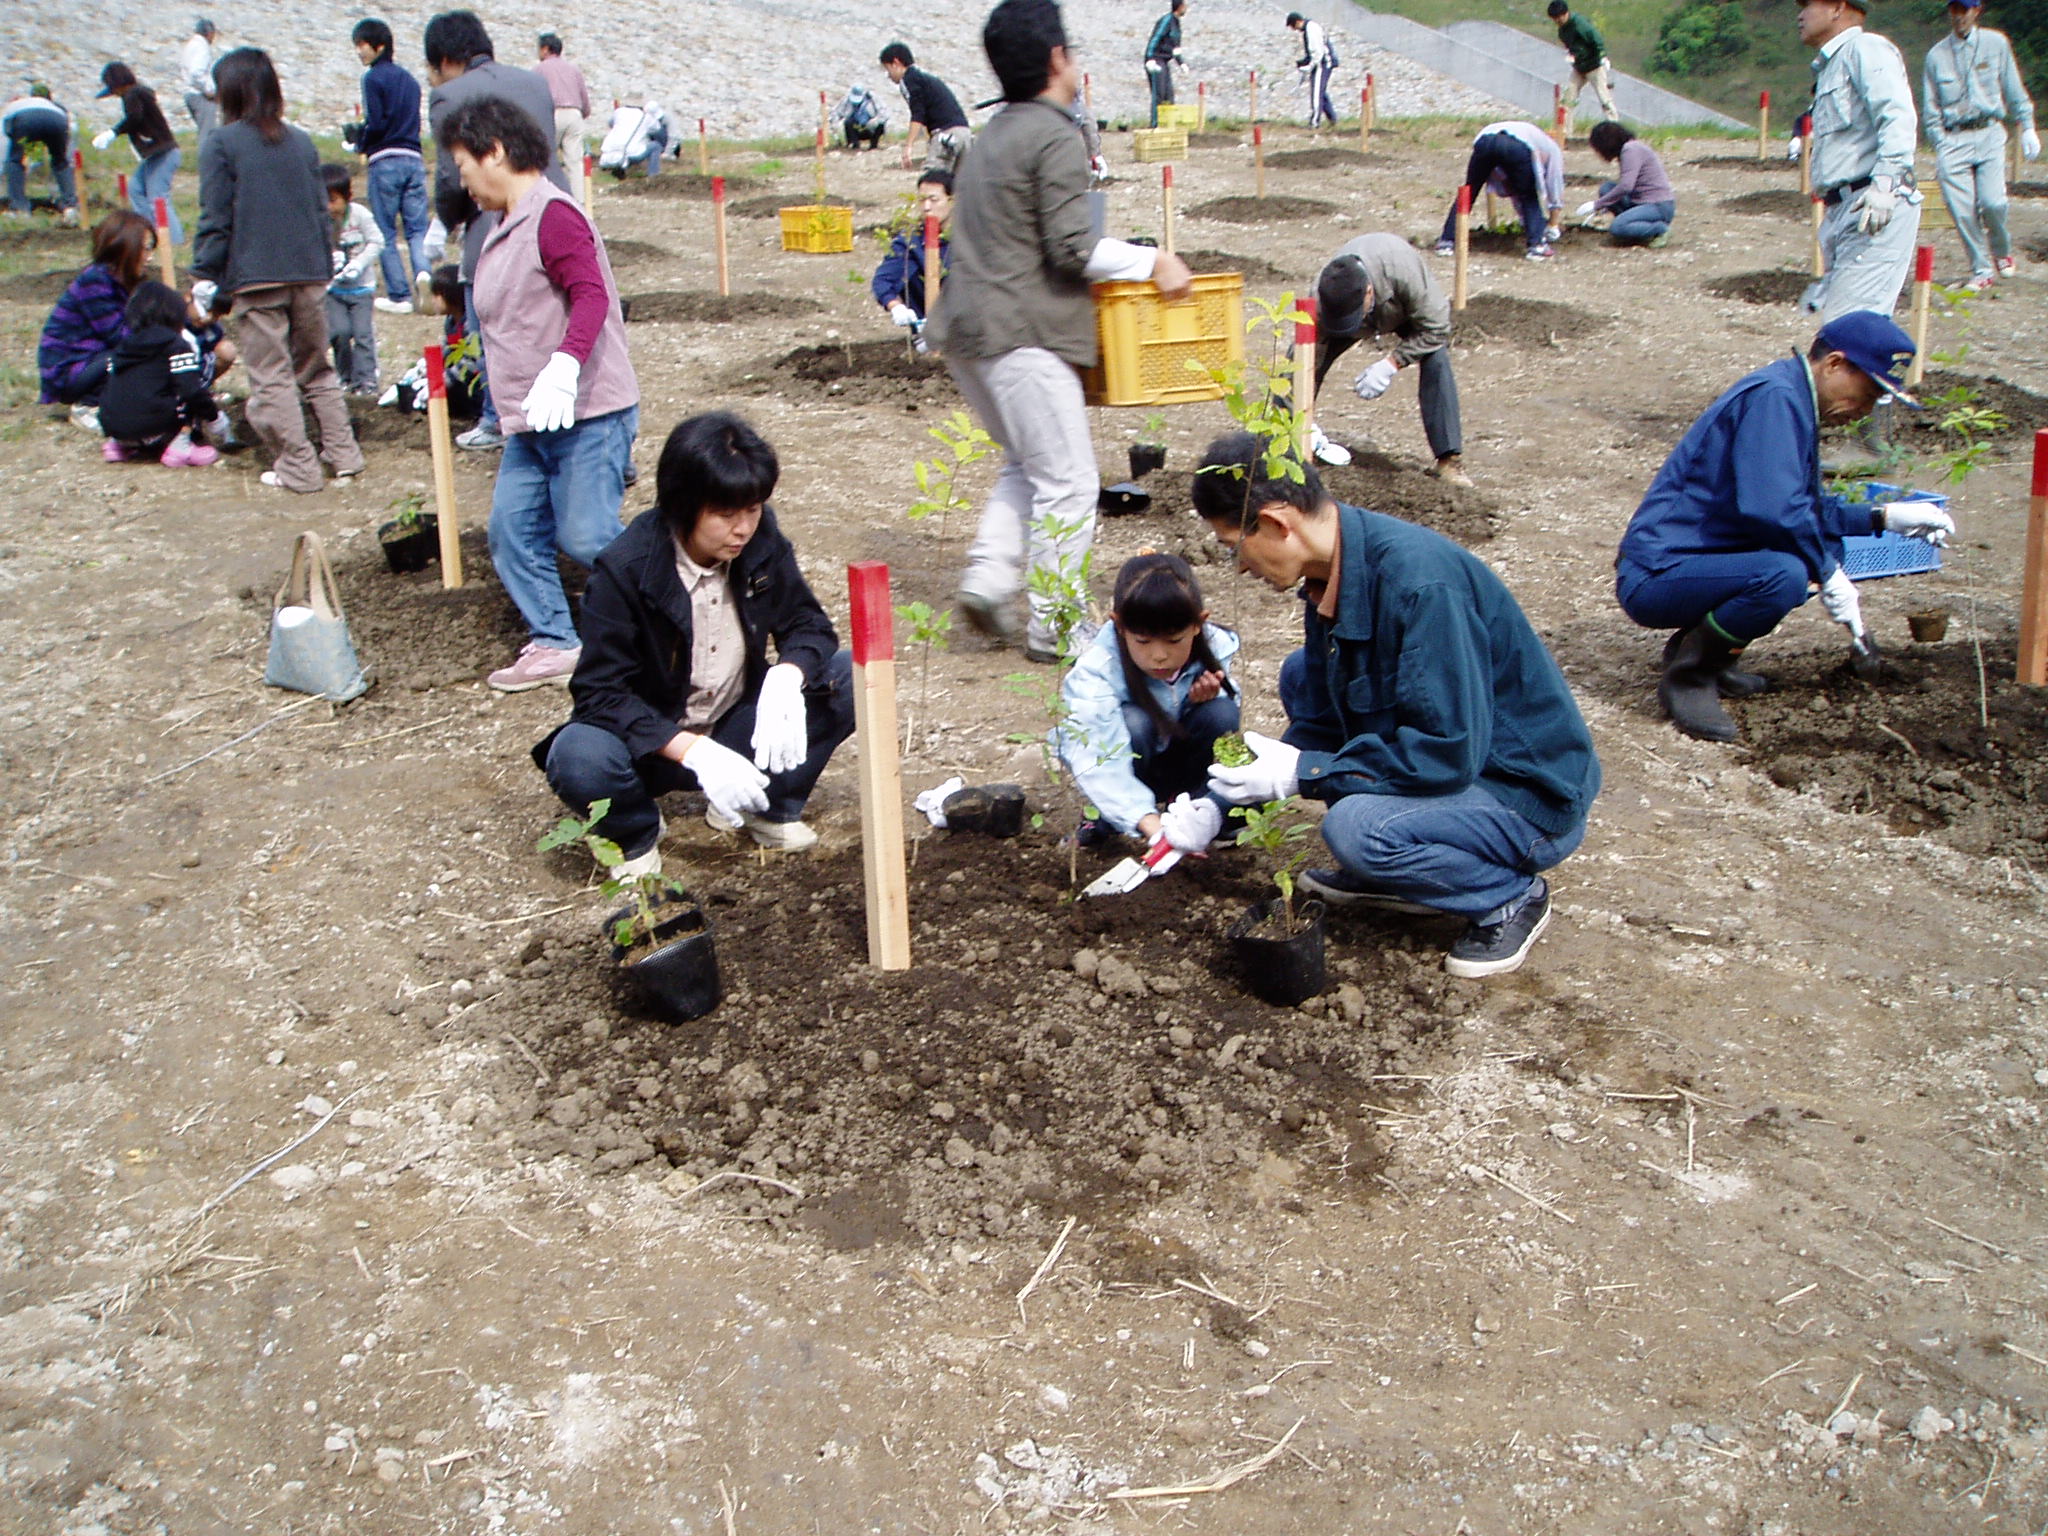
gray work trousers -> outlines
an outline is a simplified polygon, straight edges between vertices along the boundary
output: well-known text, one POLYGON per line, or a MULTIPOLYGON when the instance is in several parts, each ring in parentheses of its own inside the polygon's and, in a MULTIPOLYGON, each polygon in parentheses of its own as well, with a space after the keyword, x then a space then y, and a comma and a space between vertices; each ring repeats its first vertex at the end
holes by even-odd
MULTIPOLYGON (((1003 463, 983 511, 961 582, 961 592, 1003 603, 1032 583, 1030 575, 1078 574, 1078 561, 1092 546, 1100 484, 1079 373, 1050 350, 1028 346, 988 358, 946 357, 948 370, 974 416, 1003 449, 1003 463)), ((1050 596, 1032 590, 1027 645, 1039 649, 1056 649, 1050 596)))
MULTIPOLYGON (((1418 394, 1422 424, 1433 456, 1438 459, 1463 453, 1460 403, 1451 358, 1451 348, 1447 345, 1425 355, 1412 365, 1418 374, 1418 394)), ((1324 358, 1319 360, 1316 397, 1319 403, 1325 398, 1322 382, 1339 357, 1359 343, 1359 337, 1325 337, 1324 358)))
POLYGON ((1939 187, 1969 260, 1973 276, 1995 276, 1995 261, 2011 255, 2006 174, 2007 134, 2003 125, 1995 122, 1966 132, 1945 132, 1936 156, 1939 187))
POLYGON ((1826 323, 1850 312, 1869 311, 1891 316, 1911 272, 1920 224, 1920 204, 1901 193, 1890 222, 1874 236, 1858 232, 1856 203, 1861 193, 1849 193, 1827 209, 1821 229, 1821 243, 1826 274, 1806 289, 1802 306, 1826 323))

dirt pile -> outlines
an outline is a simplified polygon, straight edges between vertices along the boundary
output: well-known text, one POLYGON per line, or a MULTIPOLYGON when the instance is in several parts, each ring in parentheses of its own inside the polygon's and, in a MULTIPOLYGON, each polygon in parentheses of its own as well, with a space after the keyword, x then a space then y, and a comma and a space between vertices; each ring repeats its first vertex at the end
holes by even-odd
POLYGON ((1928 408, 1921 412, 1904 412, 1904 426, 1910 443, 1944 450, 1959 447, 1965 442, 1962 433, 1947 424, 1954 409, 1964 405, 1997 412, 2007 424, 1992 434, 1979 434, 1987 441, 2006 443, 2028 442, 2048 418, 2048 399, 1999 378, 1929 370, 1916 394, 1928 408), (1965 400, 1958 392, 1970 392, 1965 400), (1954 395, 1953 401, 1941 398, 1954 395))
POLYGON ((1554 301, 1525 299, 1503 294, 1480 294, 1471 298, 1465 311, 1453 315, 1453 346, 1468 347, 1489 341, 1527 347, 1556 347, 1562 339, 1578 339, 1613 325, 1613 318, 1554 301))
POLYGON ((1785 269, 1772 269, 1724 276, 1702 284, 1702 291, 1712 297, 1735 300, 1754 305, 1790 304, 1798 301, 1814 280, 1809 274, 1785 269))
MULTIPOLYGON (((710 200, 713 178, 693 172, 667 173, 651 178, 633 176, 605 183, 611 196, 674 200, 695 199, 710 200)), ((728 197, 761 186, 762 182, 755 177, 728 175, 724 177, 728 197)))
POLYGON ((1241 256, 1226 252, 1205 249, 1177 252, 1194 273, 1200 274, 1224 272, 1238 272, 1250 286, 1280 286, 1295 284, 1305 289, 1315 280, 1313 272, 1304 278, 1297 274, 1289 273, 1262 258, 1241 256))
POLYGON ((1754 191, 1722 199, 1718 205, 1724 210, 1747 215, 1796 217, 1810 220, 1811 199, 1793 188, 1754 191))
MULTIPOLYGON (((1422 462, 1396 459, 1365 446, 1354 446, 1353 462, 1345 466, 1317 466, 1325 487, 1335 499, 1432 528, 1471 548, 1497 536, 1502 522, 1493 499, 1481 489, 1448 485, 1427 472, 1422 462)), ((1165 471, 1149 475, 1142 484, 1154 496, 1149 515, 1179 518, 1192 510, 1191 472, 1165 471)), ((1181 552, 1200 561, 1193 549, 1181 552)), ((1333 434, 1341 443, 1345 436, 1340 430, 1333 434)))
POLYGON ((1797 176, 1797 164, 1777 156, 1758 157, 1754 155, 1731 154, 1702 156, 1688 160, 1686 164, 1693 167, 1749 173, 1780 173, 1797 176))
POLYGON ((0 301, 45 305, 54 304, 63 294, 76 274, 76 269, 66 268, 39 273, 21 274, 0 279, 0 301))
POLYGON ((769 359, 754 362, 739 377, 738 386, 765 394, 772 388, 798 388, 807 393, 851 394, 863 399, 912 403, 953 401, 957 396, 941 361, 915 353, 904 340, 892 338, 857 342, 829 343, 799 347, 769 359))
POLYGON ((818 313, 824 308, 815 298, 755 292, 726 295, 703 291, 660 290, 624 296, 621 301, 629 323, 718 322, 818 313))
POLYGON ((1319 218, 1335 212, 1334 205, 1322 200, 1276 194, 1264 198, 1238 195, 1213 199, 1186 209, 1187 216, 1241 224, 1260 224, 1279 221, 1319 218))
MULTIPOLYGON (((462 539, 464 586, 444 589, 438 562, 417 573, 393 575, 374 545, 361 554, 335 559, 335 571, 358 656, 383 687, 416 691, 475 682, 487 672, 508 663, 528 637, 526 626, 495 576, 483 528, 465 529, 462 539)), ((575 600, 586 578, 578 567, 562 562, 563 580, 575 600)))
POLYGON ((1360 168, 1386 168, 1396 164, 1389 156, 1330 146, 1270 153, 1266 158, 1267 167, 1290 171, 1303 171, 1360 168))

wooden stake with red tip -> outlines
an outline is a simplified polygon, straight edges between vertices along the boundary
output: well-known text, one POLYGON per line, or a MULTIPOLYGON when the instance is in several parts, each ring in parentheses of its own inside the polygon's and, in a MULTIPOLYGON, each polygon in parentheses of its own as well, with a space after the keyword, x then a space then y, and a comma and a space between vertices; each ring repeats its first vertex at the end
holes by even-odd
POLYGON ((816 201, 822 205, 826 197, 825 153, 826 137, 825 129, 821 126, 816 133, 815 183, 816 201))
POLYGON ((1930 318, 1935 256, 1935 248, 1930 244, 1922 244, 1916 250, 1912 315, 1912 332, 1915 348, 1914 357, 1907 374, 1907 388, 1917 387, 1924 376, 1930 318))
POLYGON ((850 563, 848 569, 863 863, 869 963, 887 972, 909 969, 910 946, 890 582, 887 564, 875 561, 850 563))
POLYGON ((1566 134, 1567 111, 1562 98, 1562 85, 1553 85, 1553 122, 1552 137, 1561 150, 1566 146, 1566 134))
POLYGON ((1361 88, 1360 149, 1362 155, 1369 152, 1369 145, 1371 126, 1371 93, 1369 85, 1361 88))
POLYGON ((1163 224, 1161 249, 1168 254, 1175 254, 1174 198, 1173 169, 1171 164, 1162 165, 1162 210, 1163 224))
POLYGON ((1802 114, 1796 127, 1800 137, 1800 190, 1803 195, 1812 195, 1811 159, 1812 119, 1811 114, 1802 114))
POLYGON ((1206 127, 1206 113, 1207 107, 1206 80, 1197 83, 1197 112, 1196 131, 1203 131, 1206 127))
POLYGON ((730 297, 729 251, 726 218, 726 185, 724 176, 714 176, 712 180, 713 219, 718 288, 721 297, 730 297))
POLYGON ((1259 93, 1258 70, 1252 69, 1249 73, 1249 91, 1250 97, 1249 118, 1252 123, 1256 124, 1259 120, 1258 97, 1259 93))
POLYGON ((1376 126, 1376 84, 1374 75, 1369 72, 1366 76, 1366 125, 1368 132, 1376 126))
POLYGON ((1313 420, 1315 401, 1315 373, 1317 338, 1317 300, 1313 297, 1295 299, 1295 308, 1305 317, 1295 322, 1293 400, 1296 416, 1297 455, 1305 462, 1308 457, 1313 434, 1313 420))
POLYGON ((2024 551, 2024 569, 2019 650, 2018 681, 2030 687, 2048 686, 2048 427, 2035 433, 2030 504, 2024 551))
POLYGON ((1825 218, 1825 202, 1820 196, 1811 196, 1811 218, 1812 232, 1811 269, 1813 277, 1818 278, 1826 275, 1826 260, 1822 237, 1822 230, 1825 218))
POLYGON ((587 215, 592 214, 594 203, 594 190, 595 186, 594 175, 595 164, 593 156, 587 153, 583 157, 583 208, 587 215))
POLYGON ((174 289, 178 287, 175 272, 175 259, 170 226, 167 198, 159 197, 153 200, 155 226, 157 238, 157 252, 163 282, 174 289))
POLYGON ((1770 107, 1770 94, 1768 90, 1760 91, 1759 110, 1758 147, 1757 156, 1760 161, 1768 158, 1768 146, 1770 107))
POLYGON ((1456 312, 1467 308, 1472 190, 1469 184, 1459 187, 1456 208, 1453 300, 1452 307, 1456 312))
POLYGON ((438 538, 444 588, 460 588, 463 584, 459 518, 455 495, 453 467, 454 454, 446 393, 445 360, 441 343, 429 343, 424 351, 428 394, 427 415, 436 504, 438 538))
POLYGON ((1264 199, 1266 195, 1265 163, 1263 145, 1263 126, 1255 122, 1252 129, 1255 165, 1255 195, 1260 199, 1264 199))
POLYGON ((708 176, 710 172, 710 162, 706 119, 699 117, 699 154, 700 174, 708 176))
POLYGON ((940 294, 942 277, 941 264, 939 219, 934 215, 925 215, 923 228, 925 316, 928 322, 935 313, 940 294))
POLYGON ((73 149, 72 154, 72 164, 74 172, 74 184, 78 216, 82 224, 89 223, 88 212, 88 197, 82 149, 73 149))
POLYGON ((130 202, 127 173, 117 172, 116 178, 117 206, 127 206, 130 202))

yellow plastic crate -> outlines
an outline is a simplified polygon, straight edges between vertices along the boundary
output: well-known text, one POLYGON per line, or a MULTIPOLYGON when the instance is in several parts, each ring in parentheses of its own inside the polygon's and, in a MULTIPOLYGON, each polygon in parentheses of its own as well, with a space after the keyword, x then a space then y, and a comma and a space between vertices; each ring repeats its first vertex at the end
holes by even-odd
POLYGON ((846 253, 854 250, 853 207, 811 204, 779 209, 783 250, 810 253, 846 253))
POLYGON ((1087 403, 1116 406, 1169 404, 1220 398, 1224 389, 1188 363, 1212 369, 1244 362, 1243 277, 1236 273, 1195 275, 1191 299, 1167 305, 1150 282, 1099 283, 1093 286, 1101 362, 1083 375, 1087 403))
POLYGON ((1201 125, 1201 113, 1198 106, 1162 102, 1158 109, 1158 129, 1198 130, 1201 125))
POLYGON ((1138 129, 1133 132, 1134 154, 1137 161, 1146 163, 1171 161, 1185 158, 1188 148, 1188 136, 1185 127, 1162 127, 1154 129, 1138 129))

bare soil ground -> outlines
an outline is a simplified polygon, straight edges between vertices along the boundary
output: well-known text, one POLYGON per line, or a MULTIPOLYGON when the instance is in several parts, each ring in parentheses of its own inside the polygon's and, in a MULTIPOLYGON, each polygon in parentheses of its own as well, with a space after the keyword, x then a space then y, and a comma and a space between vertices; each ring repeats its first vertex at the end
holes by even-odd
MULTIPOLYGON (((1857 682, 1835 626, 1804 609, 1750 653, 1777 691, 1737 705, 1745 738, 1721 749, 1673 735, 1653 701, 1659 646, 1612 605, 1613 544, 1660 459, 1715 393, 1810 336, 1810 321, 1752 288, 1804 264, 1807 228, 1718 207, 1768 173, 1709 140, 1676 150, 1681 213, 1668 249, 1627 251, 1575 234, 1548 266, 1481 248, 1456 354, 1473 491, 1433 480, 1408 378, 1369 406, 1333 387, 1321 421, 1358 456, 1332 487, 1465 541, 1514 587, 1577 687, 1607 771, 1586 846, 1554 874, 1559 915, 1524 971, 1485 985, 1442 975, 1446 924, 1333 915, 1330 989, 1297 1010, 1250 999, 1221 940, 1264 876, 1233 849, 1109 902, 1067 898, 1115 855, 1058 845, 1076 810, 1038 771, 1043 711, 1008 682, 1025 664, 970 638, 900 658, 908 790, 949 776, 1026 782, 1045 824, 1017 840, 916 836, 909 973, 866 967, 854 754, 833 764, 811 808, 818 850, 771 858, 709 829, 689 796, 670 802, 668 858, 712 914, 727 999, 695 1024, 664 1024, 611 982, 587 868, 532 848, 558 812, 526 752, 566 711, 559 691, 496 697, 480 681, 521 639, 481 539, 495 459, 458 457, 467 586, 386 573, 373 530, 430 476, 424 427, 394 412, 361 414, 369 474, 310 499, 264 491, 249 453, 206 473, 116 464, 22 388, 52 273, 83 259, 79 235, 0 229, 0 456, 12 495, 0 520, 0 818, 0 1527, 49 1532, 1112 1532, 1640 1532, 1732 1536, 2035 1535, 2048 1519, 2048 1319, 2041 1121, 2048 1076, 2042 696, 2013 684, 2030 430, 2048 393, 2048 319, 2034 267, 1933 331, 1950 373, 2014 416, 1982 471, 1952 490, 1961 533, 1941 572, 1864 585, 1889 675, 1857 682), (268 603, 299 528, 326 537, 372 692, 342 709, 262 687, 268 603), (1947 639, 1913 645, 1905 613, 1947 607, 1947 639)), ((897 602, 948 603, 970 529, 902 515, 955 392, 847 279, 875 259, 783 254, 773 225, 735 223, 733 307, 717 311, 705 194, 671 177, 599 187, 598 216, 635 303, 642 508, 667 427, 713 405, 743 410, 781 452, 778 509, 826 606, 843 620, 847 560, 887 560, 897 602)), ((1451 124, 1377 135, 1372 159, 1273 128, 1270 191, 1325 200, 1284 214, 1256 199, 1243 135, 1204 134, 1180 168, 1184 246, 1242 255, 1252 294, 1305 289, 1331 249, 1366 228, 1431 242, 1469 137, 1451 124), (1339 157, 1327 174, 1277 166, 1294 150, 1339 157)), ((1211 403, 1170 408, 1152 511, 1101 525, 1095 585, 1141 547, 1194 557, 1216 619, 1240 629, 1248 723, 1270 731, 1298 605, 1237 578, 1187 509, 1187 474, 1226 416, 1211 403)), ((1112 227, 1157 231, 1157 174, 1113 138, 1112 227)), ((893 208, 907 180, 884 156, 831 157, 833 199, 893 208)), ((378 316, 387 372, 437 331, 431 318, 378 316)), ((1145 413, 1101 410, 1092 424, 1109 479, 1145 413)), ((758 190, 766 210, 810 199, 808 164, 758 190)), ((2048 215, 2022 201, 2015 231, 2040 248, 2048 215)))

